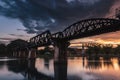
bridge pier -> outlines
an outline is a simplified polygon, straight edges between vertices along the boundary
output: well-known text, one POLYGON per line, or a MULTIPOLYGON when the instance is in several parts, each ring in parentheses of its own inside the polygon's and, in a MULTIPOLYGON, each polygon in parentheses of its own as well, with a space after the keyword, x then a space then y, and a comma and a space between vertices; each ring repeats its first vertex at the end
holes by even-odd
POLYGON ((31 49, 30 49, 28 54, 28 58, 36 58, 37 49, 33 48, 31 49))
POLYGON ((54 60, 55 64, 57 62, 63 62, 67 60, 67 49, 69 45, 69 42, 65 41, 61 40, 63 41, 55 41, 54 48, 54 60))

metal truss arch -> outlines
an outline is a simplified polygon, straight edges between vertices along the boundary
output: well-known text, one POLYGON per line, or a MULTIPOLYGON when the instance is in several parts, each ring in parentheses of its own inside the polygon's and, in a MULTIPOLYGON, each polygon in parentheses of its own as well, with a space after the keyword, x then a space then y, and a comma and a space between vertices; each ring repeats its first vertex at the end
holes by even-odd
POLYGON ((102 33, 110 32, 115 31, 119 29, 120 29, 120 21, 118 20, 113 19, 101 18, 94 18, 92 19, 88 19, 80 21, 71 25, 64 30, 63 31, 63 38, 67 40, 70 40, 83 37, 86 37, 99 34, 102 33))
POLYGON ((42 33, 30 39, 30 41, 29 41, 31 45, 31 47, 37 47, 49 45, 53 43, 54 43, 55 40, 64 41, 69 41, 75 39, 86 37, 97 35, 101 34, 115 31, 120 30, 120 20, 115 19, 101 18, 94 18, 92 19, 88 19, 79 21, 71 25, 63 30, 63 31, 52 34, 51 33, 49 30, 42 33))

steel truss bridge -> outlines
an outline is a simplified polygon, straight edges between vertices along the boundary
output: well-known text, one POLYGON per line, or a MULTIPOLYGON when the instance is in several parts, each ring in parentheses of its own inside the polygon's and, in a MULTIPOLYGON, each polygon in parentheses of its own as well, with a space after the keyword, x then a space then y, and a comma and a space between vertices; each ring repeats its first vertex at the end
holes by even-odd
MULTIPOLYGON (((38 46, 39 47, 53 45, 54 47, 54 61, 55 63, 61 61, 59 62, 63 62, 67 60, 67 49, 69 45, 71 40, 87 37, 101 34, 105 33, 112 32, 120 30, 120 9, 117 9, 116 12, 116 18, 112 19, 108 18, 95 18, 82 20, 75 23, 69 26, 62 31, 56 33, 52 33, 48 30, 31 38, 30 37, 29 43, 27 49, 28 58, 35 58, 36 56, 38 46)), ((22 54, 22 51, 17 51, 19 52, 15 52, 15 54, 20 55, 18 54, 22 54)), ((84 48, 83 51, 84 53, 84 48)), ((90 45, 89 43, 88 45, 90 45)))
POLYGON ((92 36, 101 34, 105 33, 112 32, 120 30, 120 20, 118 19, 101 18, 94 18, 92 19, 88 19, 79 21, 69 26, 63 30, 63 31, 52 34, 50 34, 52 33, 48 30, 30 39, 29 42, 30 43, 29 46, 31 48, 44 46, 49 45, 54 45, 56 41, 68 41, 68 42, 74 39, 82 38, 92 36))

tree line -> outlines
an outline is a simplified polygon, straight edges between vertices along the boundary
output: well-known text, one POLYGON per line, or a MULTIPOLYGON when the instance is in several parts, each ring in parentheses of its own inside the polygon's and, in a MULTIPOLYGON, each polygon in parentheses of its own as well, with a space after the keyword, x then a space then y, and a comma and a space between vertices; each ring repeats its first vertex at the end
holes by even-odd
POLYGON ((104 55, 120 55, 120 45, 116 46, 118 47, 113 47, 113 45, 109 45, 111 44, 107 45, 104 45, 100 46, 102 45, 89 46, 88 47, 87 51, 86 49, 86 54, 90 55, 94 55, 92 54, 97 55, 101 55, 99 54, 104 55))
POLYGON ((28 42, 24 40, 18 39, 13 41, 12 41, 8 44, 7 45, 3 44, 0 44, 0 56, 12 56, 12 54, 10 54, 14 52, 12 51, 15 51, 25 49, 27 48, 28 42))
MULTIPOLYGON (((103 46, 99 45, 96 45, 92 46, 88 46, 87 51, 86 49, 86 54, 91 55, 109 55, 107 54, 112 55, 110 54, 115 55, 120 55, 120 45, 116 46, 118 47, 113 47, 113 45, 101 45, 103 46)), ((0 44, 0 56, 12 56, 11 52, 12 53, 14 52, 12 51, 23 50, 27 49, 29 44, 28 43, 27 41, 19 39, 12 41, 8 44, 7 45, 3 44, 0 44)), ((50 51, 49 47, 45 47, 45 49, 37 52, 44 55, 43 53, 48 52, 54 53, 52 52, 54 51, 50 51)))

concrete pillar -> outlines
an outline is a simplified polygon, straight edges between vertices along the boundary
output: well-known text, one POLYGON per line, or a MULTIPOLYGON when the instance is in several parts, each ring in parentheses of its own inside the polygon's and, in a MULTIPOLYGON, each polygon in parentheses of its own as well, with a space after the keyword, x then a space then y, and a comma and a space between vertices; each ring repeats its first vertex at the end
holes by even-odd
POLYGON ((65 41, 55 41, 54 46, 54 52, 55 50, 54 55, 54 72, 55 80, 67 80, 67 49, 69 45, 69 42, 65 41))
POLYGON ((34 48, 30 49, 28 54, 28 58, 36 58, 37 49, 32 49, 34 48))
POLYGON ((65 62, 63 61, 67 60, 67 49, 69 45, 69 42, 65 41, 61 41, 59 40, 60 41, 55 41, 54 46, 54 52, 55 50, 54 55, 54 62, 65 62))

